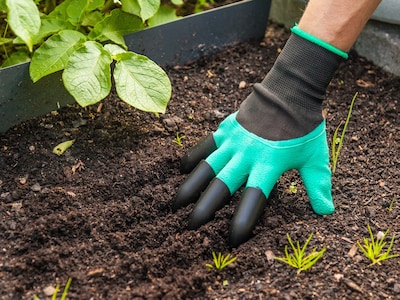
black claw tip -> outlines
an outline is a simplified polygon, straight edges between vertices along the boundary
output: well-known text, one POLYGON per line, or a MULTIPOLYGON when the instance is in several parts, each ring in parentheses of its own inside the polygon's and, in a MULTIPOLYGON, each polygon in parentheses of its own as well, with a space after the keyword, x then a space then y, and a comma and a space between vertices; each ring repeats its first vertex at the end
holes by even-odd
POLYGON ((210 134, 191 149, 188 152, 181 160, 181 165, 180 169, 181 173, 186 174, 191 172, 197 165, 201 160, 206 158, 213 152, 217 149, 214 139, 212 134, 210 134))
POLYGON ((217 178, 214 178, 210 184, 204 192, 196 204, 189 218, 189 222, 188 229, 196 229, 213 219, 215 215, 215 212, 222 208, 229 200, 231 195, 229 190, 224 182, 217 178))
POLYGON ((179 188, 175 197, 173 201, 172 208, 175 213, 179 208, 180 208, 188 205, 195 202, 199 197, 201 193, 215 176, 214 172, 207 162, 201 161, 184 182, 179 188))
POLYGON ((255 226, 263 212, 264 208, 266 204, 266 198, 261 190, 257 188, 247 188, 244 192, 242 197, 236 210, 233 218, 229 236, 229 243, 232 247, 236 248, 241 244, 245 242, 252 237, 252 232, 255 226))

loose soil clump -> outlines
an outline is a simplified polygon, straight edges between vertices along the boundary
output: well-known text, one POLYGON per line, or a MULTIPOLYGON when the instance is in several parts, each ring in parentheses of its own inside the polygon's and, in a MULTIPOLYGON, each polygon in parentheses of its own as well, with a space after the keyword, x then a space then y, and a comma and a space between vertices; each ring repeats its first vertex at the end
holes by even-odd
POLYGON ((254 237, 236 249, 229 249, 226 240, 232 215, 240 197, 240 192, 236 193, 229 204, 216 214, 215 219, 194 232, 186 229, 188 218, 192 205, 173 214, 171 206, 174 195, 186 176, 179 173, 179 161, 188 149, 216 128, 227 115, 234 112, 251 91, 254 83, 261 81, 271 67, 289 35, 288 31, 271 23, 264 40, 230 47, 212 57, 205 57, 194 64, 167 69, 173 88, 173 95, 166 114, 160 116, 135 110, 118 100, 115 92, 100 105, 84 108, 73 105, 16 126, 0 137, 0 299, 32 299, 34 294, 45 300, 47 287, 59 284, 63 287, 70 276, 73 280, 68 295, 69 299, 394 299, 400 297, 400 259, 393 259, 371 267, 355 244, 368 236, 367 225, 376 233, 390 228, 389 236, 396 235, 393 253, 400 253, 399 231, 400 225, 400 157, 399 78, 386 73, 354 52, 340 67, 329 86, 326 101, 328 138, 332 138, 335 128, 346 118, 349 105, 354 93, 359 93, 333 180, 333 195, 337 210, 333 215, 321 217, 313 213, 300 177, 296 171, 290 171, 279 179, 277 191, 269 200, 263 216, 254 231, 254 237), (282 257, 287 233, 296 241, 303 242, 314 232, 309 248, 328 248, 323 258, 308 271, 297 274, 295 270, 273 259, 273 255, 282 257), (238 259, 221 272, 209 271, 205 264, 212 261, 212 251, 230 253, 238 259), (58 143, 76 138, 72 147, 59 157, 51 151, 58 143), (177 133, 185 136, 180 147, 174 141, 177 133), (294 182, 297 188, 295 193, 288 188, 294 182))

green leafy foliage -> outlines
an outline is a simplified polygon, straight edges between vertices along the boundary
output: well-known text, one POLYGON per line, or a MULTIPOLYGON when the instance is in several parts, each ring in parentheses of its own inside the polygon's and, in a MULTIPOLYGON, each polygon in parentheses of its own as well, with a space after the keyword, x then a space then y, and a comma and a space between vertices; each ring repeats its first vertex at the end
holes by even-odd
POLYGON ((147 25, 152 26, 160 25, 177 19, 180 18, 176 16, 175 12, 171 7, 165 6, 160 6, 160 8, 155 15, 154 15, 147 21, 147 25))
POLYGON ((147 57, 130 52, 117 54, 115 57, 117 61, 114 72, 114 77, 116 81, 116 89, 118 94, 122 100, 135 107, 144 111, 155 112, 164 112, 164 109, 171 95, 171 87, 167 76, 163 70, 147 57), (154 99, 153 102, 149 100, 154 99))
POLYGON ((206 265, 210 270, 212 269, 221 270, 235 261, 236 261, 237 257, 232 257, 231 259, 231 254, 223 255, 219 251, 218 256, 213 250, 212 254, 213 258, 213 264, 207 263, 206 265))
POLYGON ((290 246, 293 252, 294 253, 289 253, 288 246, 285 246, 285 257, 275 257, 276 260, 283 262, 297 269, 298 274, 303 271, 305 271, 312 267, 322 256, 326 252, 326 248, 321 249, 323 250, 318 251, 314 248, 309 254, 306 254, 306 250, 308 245, 312 238, 313 234, 311 233, 303 246, 301 247, 299 242, 296 243, 296 245, 293 243, 288 233, 287 238, 290 246))
POLYGON ((368 238, 364 238, 364 245, 357 241, 357 244, 365 256, 372 261, 370 265, 381 264, 382 261, 392 258, 398 257, 400 255, 396 254, 391 255, 390 253, 393 247, 395 235, 393 235, 390 243, 385 252, 383 252, 385 247, 387 243, 384 241, 389 231, 389 229, 381 236, 375 238, 368 223, 368 230, 370 237, 370 241, 368 238))
POLYGON ((201 12, 208 9, 210 6, 211 5, 212 5, 216 2, 213 0, 197 0, 195 6, 195 12, 201 12))
POLYGON ((7 0, 0 0, 0 11, 6 12, 5 11, 7 10, 6 1, 7 0))
POLYGON ((182 147, 183 145, 182 140, 186 138, 186 136, 184 135, 182 135, 178 132, 177 131, 175 139, 173 139, 173 142, 179 146, 182 147))
POLYGON ((160 0, 121 0, 121 3, 124 11, 141 17, 142 21, 144 21, 152 17, 158 10, 160 6, 160 0))
POLYGON ((22 39, 27 46, 31 53, 33 49, 33 36, 39 32, 41 22, 40 21, 40 16, 39 11, 37 7, 33 1, 21 0, 6 0, 6 4, 8 11, 7 19, 8 23, 15 34, 22 39))
POLYGON ((52 73, 65 69, 69 60, 71 55, 85 42, 86 36, 77 31, 69 30, 62 30, 45 41, 40 48, 37 49, 34 54, 30 66, 30 75, 33 82, 36 82, 43 77, 52 73))
POLYGON ((93 41, 87 41, 73 53, 69 59, 66 67, 63 73, 62 77, 66 88, 79 104, 84 107, 98 102, 107 96, 111 89, 111 70, 110 65, 112 61, 112 58, 108 51, 105 50, 101 44, 93 41))
POLYGON ((45 0, 43 11, 39 12, 37 4, 42 1, 26 0, 0 0, 0 9, 7 11, 7 22, 16 38, 9 38, 4 34, 0 41, 0 45, 4 46, 12 43, 20 46, 19 50, 7 55, 7 59, 2 66, 8 66, 13 63, 25 62, 30 58, 30 54, 34 49, 29 70, 32 81, 36 82, 45 76, 61 71, 64 85, 68 91, 81 106, 92 105, 104 99, 110 92, 114 81, 118 95, 122 100, 140 110, 158 113, 164 113, 171 95, 171 85, 167 74, 155 63, 147 57, 128 51, 125 43, 124 36, 130 33, 143 29, 148 26, 163 23, 177 18, 173 5, 161 5, 161 0, 66 0, 56 5, 55 1, 45 0), (110 71, 112 64, 115 64, 114 74, 110 71), (25 45, 26 50, 20 45, 25 45))
POLYGON ((29 62, 31 59, 27 49, 27 51, 18 51, 13 53, 9 56, 7 60, 3 65, 3 67, 8 67, 17 64, 27 62, 29 62))
POLYGON ((110 41, 114 42, 116 44, 120 45, 126 49, 125 42, 123 36, 130 33, 144 28, 144 26, 138 18, 131 18, 133 16, 120 10, 114 10, 100 22, 96 23, 92 31, 90 32, 89 37, 92 40, 96 40, 101 42, 110 41))

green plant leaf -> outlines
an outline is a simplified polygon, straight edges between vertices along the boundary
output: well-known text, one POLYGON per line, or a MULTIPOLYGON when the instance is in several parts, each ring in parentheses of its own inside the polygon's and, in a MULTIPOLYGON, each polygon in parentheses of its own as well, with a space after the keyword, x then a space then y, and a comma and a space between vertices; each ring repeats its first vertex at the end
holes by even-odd
POLYGON ((347 128, 348 125, 350 120, 353 108, 355 101, 358 95, 358 92, 356 92, 353 97, 349 108, 348 113, 346 120, 344 124, 344 127, 340 136, 340 138, 338 137, 340 128, 342 123, 339 124, 334 133, 332 141, 332 146, 331 144, 332 149, 331 151, 332 165, 331 170, 332 168, 332 173, 335 173, 338 160, 343 144, 344 139, 347 128))
POLYGON ((52 18, 42 17, 40 30, 39 30, 38 34, 33 37, 33 41, 35 45, 39 43, 45 38, 50 35, 55 34, 62 30, 73 30, 74 26, 70 23, 63 20, 54 19, 52 18))
POLYGON ((5 45, 13 42, 13 39, 9 38, 6 38, 0 37, 0 46, 3 45, 5 45))
POLYGON ((65 0, 56 6, 56 7, 46 18, 58 20, 73 25, 75 28, 79 26, 81 22, 87 22, 86 17, 87 19, 87 14, 104 4, 104 0, 65 0))
POLYGON ((131 52, 117 54, 116 59, 117 61, 114 72, 115 83, 117 92, 120 98, 127 103, 143 111, 164 113, 168 102, 171 96, 171 84, 167 75, 159 66, 147 57, 131 52))
POLYGON ((54 19, 63 20, 67 20, 68 18, 67 10, 68 6, 75 0, 64 0, 64 1, 57 5, 55 8, 47 17, 54 19))
POLYGON ((231 259, 231 254, 224 255, 223 256, 221 252, 218 253, 218 256, 213 250, 212 252, 213 260, 213 264, 211 264, 207 263, 206 265, 210 270, 215 268, 218 271, 223 269, 227 266, 236 261, 237 257, 232 257, 231 259))
POLYGON ((222 257, 222 263, 220 267, 221 267, 221 269, 225 268, 227 266, 235 261, 236 261, 237 257, 234 257, 230 259, 231 255, 229 254, 228 254, 224 257, 222 257))
POLYGON ((215 254, 214 252, 213 254, 213 258, 215 266, 218 270, 221 269, 221 257, 222 253, 220 251, 218 254, 218 258, 215 254))
POLYGON ((105 50, 101 44, 93 41, 87 41, 71 55, 62 77, 66 88, 79 104, 83 107, 97 103, 108 95, 111 89, 111 74, 110 65, 112 61, 111 55, 105 50))
POLYGON ((152 17, 148 20, 148 24, 150 27, 167 23, 180 18, 181 17, 176 16, 176 11, 172 8, 168 6, 164 5, 162 5, 153 17, 152 17))
POLYGON ((375 238, 368 223, 368 229, 371 241, 371 243, 368 238, 364 238, 364 245, 357 241, 357 244, 362 252, 367 258, 371 260, 370 266, 376 264, 380 264, 380 262, 388 259, 398 257, 398 254, 390 254, 394 243, 394 234, 389 245, 385 253, 383 249, 387 243, 384 241, 390 229, 387 229, 382 238, 375 238))
POLYGON ((139 4, 137 0, 121 0, 121 8, 123 11, 134 15, 140 17, 140 9, 141 11, 139 4))
POLYGON ((87 4, 86 10, 89 11, 94 10, 103 6, 104 6, 104 4, 105 0, 86 0, 87 4))
POLYGON ((284 249, 285 257, 275 257, 276 260, 283 262, 297 269, 298 275, 301 271, 305 271, 312 267, 322 256, 326 252, 326 248, 321 249, 323 250, 318 251, 314 248, 307 256, 305 253, 309 243, 312 239, 313 233, 311 233, 302 248, 297 240, 296 246, 291 239, 289 234, 287 233, 288 242, 294 254, 289 254, 288 248, 287 244, 284 249))
POLYGON ((23 49, 17 51, 12 53, 3 63, 1 66, 2 68, 22 63, 29 62, 31 59, 27 50, 23 49))
POLYGON ((0 0, 0 11, 6 12, 7 10, 6 0, 0 0))
POLYGON ((8 14, 7 19, 10 26, 13 31, 16 35, 22 39, 27 46, 31 53, 33 49, 33 41, 32 37, 38 33, 40 28, 41 22, 38 8, 36 6, 33 1, 19 0, 6 0, 6 4, 8 9, 8 14))
POLYGON ((57 155, 59 156, 61 155, 68 149, 72 146, 75 141, 75 139, 71 140, 69 140, 61 143, 57 145, 54 147, 52 152, 57 155))
POLYGON ((68 6, 73 0, 65 0, 65 1, 56 6, 56 8, 48 15, 41 15, 41 26, 38 34, 34 38, 34 44, 38 43, 44 38, 52 34, 54 34, 62 30, 75 30, 76 27, 72 23, 68 21, 68 17, 67 10, 68 6))
POLYGON ((119 54, 127 52, 126 50, 119 46, 114 44, 106 44, 105 46, 104 44, 104 49, 108 51, 112 57, 114 57, 119 54))
POLYGON ((90 11, 86 13, 82 21, 82 26, 87 26, 94 27, 97 23, 101 22, 103 18, 103 14, 99 11, 90 11))
POLYGON ((78 47, 82 45, 86 38, 83 34, 77 31, 68 30, 64 30, 52 36, 35 51, 29 69, 31 79, 35 82, 47 75, 56 72, 65 68, 70 56, 78 47))
POLYGON ((179 6, 184 4, 184 1, 182 0, 171 0, 171 3, 174 5, 179 6))
POLYGON ((69 18, 69 20, 72 24, 77 25, 81 24, 86 15, 86 12, 89 12, 94 10, 104 5, 104 0, 71 0, 71 2, 66 9, 67 14, 69 18))
POLYGON ((81 21, 84 16, 87 5, 87 1, 83 0, 72 0, 70 4, 68 6, 66 10, 69 21, 74 25, 78 25, 81 21))
POLYGON ((100 22, 95 25, 92 32, 90 32, 89 37, 92 40, 97 40, 101 42, 109 40, 126 48, 124 39, 124 35, 137 31, 144 28, 142 23, 139 18, 130 14, 124 12, 118 9, 114 9, 111 14, 107 16, 100 22))
POLYGON ((122 10, 131 14, 133 14, 140 17, 141 18, 143 22, 147 20, 153 16, 156 13, 160 6, 160 0, 121 0, 122 8, 122 10))
POLYGON ((68 278, 68 280, 65 286, 61 297, 60 300, 65 300, 67 296, 69 288, 72 282, 72 278, 68 278))

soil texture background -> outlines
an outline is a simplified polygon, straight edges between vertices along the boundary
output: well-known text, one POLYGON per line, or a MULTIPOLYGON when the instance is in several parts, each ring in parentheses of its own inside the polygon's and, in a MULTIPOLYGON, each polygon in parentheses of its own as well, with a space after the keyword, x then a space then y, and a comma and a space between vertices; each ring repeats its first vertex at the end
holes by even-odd
POLYGON ((372 266, 355 244, 368 236, 368 223, 375 234, 389 229, 388 240, 395 235, 393 253, 400 253, 400 119, 399 115, 400 79, 383 71, 355 53, 340 66, 329 87, 324 105, 327 111, 327 128, 329 141, 339 123, 345 121, 351 99, 358 94, 337 169, 332 180, 336 210, 333 215, 321 217, 314 214, 298 173, 291 170, 279 179, 277 192, 270 198, 252 239, 235 249, 230 249, 226 241, 231 218, 240 197, 240 191, 235 194, 229 204, 217 213, 214 220, 194 231, 186 229, 192 205, 173 213, 171 206, 174 195, 186 176, 179 173, 180 158, 202 138, 217 128, 222 119, 237 110, 256 82, 260 82, 271 67, 289 35, 288 31, 274 24, 270 24, 263 42, 250 42, 227 48, 212 57, 208 57, 190 65, 167 69, 174 90, 166 114, 158 116, 128 107, 113 94, 100 104, 85 109, 74 105, 14 127, 0 137, 0 299, 32 299, 35 294, 42 299, 49 299, 51 288, 58 284, 63 288, 69 277, 73 279, 68 295, 70 299, 400 299, 400 257, 372 266), (283 257, 288 234, 302 245, 310 233, 314 234, 308 249, 327 247, 325 254, 310 270, 300 273, 272 257, 283 257), (238 260, 220 272, 209 270, 204 264, 212 262, 212 251, 232 254, 238 260), (76 142, 61 157, 52 153, 52 149, 61 142, 72 139, 76 142), (181 146, 174 142, 176 134, 184 135, 181 146), (296 183, 297 192, 289 190, 291 183, 296 183))

